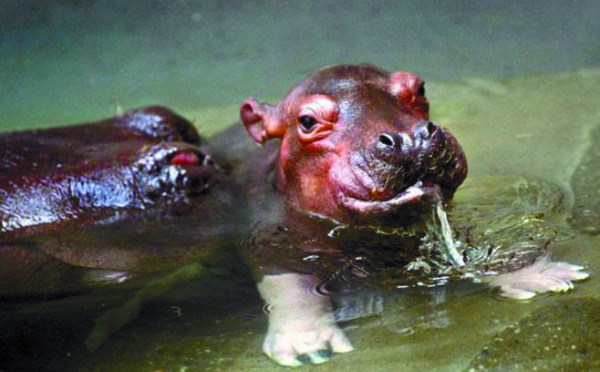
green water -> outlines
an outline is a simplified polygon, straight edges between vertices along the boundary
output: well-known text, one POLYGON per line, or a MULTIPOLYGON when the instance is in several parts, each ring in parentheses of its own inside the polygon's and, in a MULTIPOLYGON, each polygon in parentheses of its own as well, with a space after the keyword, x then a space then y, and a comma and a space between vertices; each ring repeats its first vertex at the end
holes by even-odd
MULTIPOLYGON (((26 1, 8 0, 0 4, 0 85, 4 93, 0 99, 1 131, 97 120, 124 108, 157 103, 169 106, 195 121, 202 132, 211 134, 236 120, 237 106, 247 95, 264 99, 281 97, 290 86, 315 68, 334 63, 371 62, 388 69, 416 70, 426 79, 433 121, 450 128, 466 150, 472 179, 489 175, 537 177, 559 185, 565 192, 561 210, 552 218, 573 237, 554 244, 554 258, 588 266, 593 276, 569 294, 543 297, 528 303, 498 301, 482 286, 463 283, 436 291, 415 289, 389 295, 380 314, 343 324, 356 350, 317 368, 321 370, 376 371, 461 371, 498 334, 528 315, 574 298, 598 301, 597 269, 600 265, 600 237, 577 232, 565 222, 576 197, 570 190, 585 190, 591 204, 599 205, 592 185, 571 186, 571 177, 588 156, 600 121, 600 23, 600 6, 597 1, 507 2, 456 1, 438 2, 242 1, 26 1)), ((202 272, 171 287, 143 296, 136 318, 110 335, 92 354, 84 345, 98 318, 139 296, 139 286, 116 292, 102 288, 78 297, 23 305, 4 303, 0 306, 0 369, 72 371, 246 371, 283 370, 264 357, 260 350, 267 323, 253 281, 233 269, 220 272, 202 272)), ((467 186, 456 194, 457 202, 474 196, 467 186)), ((541 360, 551 361, 556 357, 548 353, 541 360)), ((589 174, 600 173, 591 163, 589 174)), ((508 363, 498 370, 512 370, 508 363)))
MULTIPOLYGON (((402 69, 419 72, 427 81, 451 81, 459 77, 517 76, 535 73, 569 71, 599 66, 598 42, 600 5, 594 1, 553 1, 549 4, 535 1, 418 1, 313 1, 243 0, 215 1, 174 0, 167 3, 159 0, 103 1, 67 0, 4 0, 0 6, 0 64, 2 129, 34 127, 86 121, 113 114, 118 107, 128 108, 142 104, 161 103, 190 114, 205 109, 239 104, 247 96, 280 97, 291 85, 315 69, 329 64, 369 62, 391 69, 402 69)), ((229 111, 226 117, 202 125, 223 125, 236 117, 229 111)))

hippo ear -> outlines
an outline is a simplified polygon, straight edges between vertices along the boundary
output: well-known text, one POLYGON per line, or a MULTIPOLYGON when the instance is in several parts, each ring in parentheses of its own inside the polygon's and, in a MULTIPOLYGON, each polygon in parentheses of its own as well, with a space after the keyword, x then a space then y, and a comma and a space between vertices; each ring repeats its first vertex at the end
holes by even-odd
POLYGON ((409 72, 400 71, 390 74, 390 88, 391 92, 413 115, 428 119, 429 108, 429 104, 425 95, 424 81, 417 75, 409 72))
POLYGON ((244 101, 240 108, 240 117, 247 131, 254 141, 262 145, 268 140, 275 137, 282 138, 285 133, 284 128, 279 119, 277 112, 276 107, 268 104, 258 102, 253 98, 249 98, 244 101))

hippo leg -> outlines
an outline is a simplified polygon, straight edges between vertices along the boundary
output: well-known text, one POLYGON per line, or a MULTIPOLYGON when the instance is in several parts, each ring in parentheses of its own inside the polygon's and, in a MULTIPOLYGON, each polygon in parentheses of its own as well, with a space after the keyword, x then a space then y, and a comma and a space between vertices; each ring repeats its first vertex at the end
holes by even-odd
POLYGON ((329 297, 315 292, 319 280, 315 276, 291 273, 276 275, 267 275, 258 284, 259 291, 269 308, 269 322, 268 331, 263 344, 264 353, 279 364, 289 366, 299 366, 305 363, 319 364, 328 361, 332 353, 343 353, 352 351, 353 347, 335 321, 332 305, 329 297))
POLYGON ((583 280, 590 275, 583 271, 583 267, 563 262, 553 262, 546 256, 536 262, 532 265, 514 272, 504 274, 485 280, 493 287, 499 288, 499 294, 504 297, 519 300, 526 300, 543 293, 554 292, 560 293, 570 291, 573 287, 572 281, 583 280))

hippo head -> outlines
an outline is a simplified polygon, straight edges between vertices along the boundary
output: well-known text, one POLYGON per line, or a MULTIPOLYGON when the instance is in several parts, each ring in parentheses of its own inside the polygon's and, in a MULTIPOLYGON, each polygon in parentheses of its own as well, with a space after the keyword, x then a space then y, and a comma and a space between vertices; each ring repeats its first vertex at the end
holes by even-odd
POLYGON ((419 201, 431 202, 450 199, 467 174, 466 158, 458 142, 447 130, 432 123, 428 118, 429 105, 425 96, 424 83, 418 76, 407 72, 390 73, 370 65, 341 65, 320 70, 293 88, 281 102, 274 106, 249 98, 241 105, 241 118, 250 136, 260 144, 272 138, 281 138, 281 145, 275 185, 285 194, 288 204, 301 211, 323 216, 345 223, 369 222, 378 218, 402 215, 402 211, 419 201))

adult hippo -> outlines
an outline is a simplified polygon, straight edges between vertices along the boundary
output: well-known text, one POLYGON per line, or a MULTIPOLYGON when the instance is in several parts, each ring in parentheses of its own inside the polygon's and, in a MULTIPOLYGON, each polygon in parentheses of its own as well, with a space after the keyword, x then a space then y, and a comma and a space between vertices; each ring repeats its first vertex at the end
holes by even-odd
POLYGON ((195 248, 198 241, 221 239, 215 230, 222 231, 221 212, 226 210, 233 193, 223 185, 221 173, 203 149, 203 141, 190 122, 166 108, 155 106, 125 112, 121 115, 95 123, 41 130, 2 134, 0 138, 0 224, 0 294, 5 297, 50 296, 83 290, 94 282, 118 282, 125 279, 130 271, 139 272, 158 271, 173 267, 205 255, 208 250, 195 248), (176 230, 195 232, 181 237, 176 230), (173 242, 173 236, 180 236, 180 241, 173 242), (210 190, 210 198, 205 197, 210 190))

